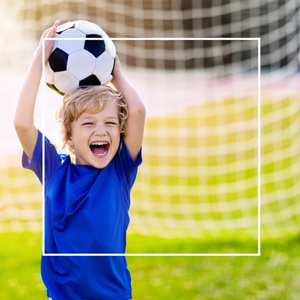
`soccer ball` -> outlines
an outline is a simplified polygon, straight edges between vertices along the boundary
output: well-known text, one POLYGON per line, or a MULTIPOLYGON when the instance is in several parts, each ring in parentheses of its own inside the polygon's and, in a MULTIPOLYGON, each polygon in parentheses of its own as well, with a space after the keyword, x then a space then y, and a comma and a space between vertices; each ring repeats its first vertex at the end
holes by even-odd
POLYGON ((114 44, 109 38, 107 34, 96 24, 86 21, 78 20, 80 21, 68 22, 57 27, 55 38, 62 38, 55 40, 52 52, 48 60, 45 65, 45 80, 47 85, 61 95, 71 92, 79 87, 94 85, 104 85, 112 80, 116 57, 116 49, 114 44), (82 40, 66 40, 66 38, 82 38, 82 40), (98 38, 94 40, 88 40, 88 38, 98 38))

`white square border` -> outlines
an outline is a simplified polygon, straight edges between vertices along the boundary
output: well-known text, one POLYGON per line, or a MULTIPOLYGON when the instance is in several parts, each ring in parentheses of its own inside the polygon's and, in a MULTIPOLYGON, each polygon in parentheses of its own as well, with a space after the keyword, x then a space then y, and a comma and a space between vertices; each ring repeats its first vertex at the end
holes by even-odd
MULTIPOLYGON (((261 141, 260 143, 261 132, 260 128, 261 124, 261 112, 260 108, 261 104, 261 38, 109 38, 112 40, 118 40, 129 41, 140 40, 144 41, 148 40, 153 41, 155 40, 166 41, 182 40, 180 41, 191 40, 193 41, 198 40, 228 40, 232 41, 236 40, 240 41, 245 40, 250 41, 255 39, 258 43, 258 97, 258 253, 217 253, 213 254, 209 253, 194 253, 190 254, 186 253, 110 253, 95 253, 91 254, 87 253, 45 253, 45 217, 44 219, 45 211, 45 203, 44 199, 45 191, 45 145, 44 147, 45 117, 45 64, 42 64, 42 78, 43 82, 42 91, 42 161, 42 209, 43 213, 42 222, 43 226, 42 233, 42 255, 45 256, 216 256, 261 256, 261 190, 260 186, 261 182, 261 141)), ((106 38, 42 38, 42 61, 45 62, 45 41, 54 40, 106 40, 106 38)))

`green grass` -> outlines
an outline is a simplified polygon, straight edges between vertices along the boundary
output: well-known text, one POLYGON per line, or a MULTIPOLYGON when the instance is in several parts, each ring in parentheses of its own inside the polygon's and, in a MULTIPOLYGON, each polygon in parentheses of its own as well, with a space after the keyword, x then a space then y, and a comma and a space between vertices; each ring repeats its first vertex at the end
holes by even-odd
MULTIPOLYGON (((277 239, 263 239, 261 257, 164 257, 160 256, 150 257, 127 257, 128 265, 132 275, 133 299, 138 300, 154 299, 187 300, 221 300, 232 299, 255 300, 259 299, 272 300, 299 300, 300 288, 300 255, 300 235, 295 235, 277 239)), ((2 233, 0 237, 0 299, 7 300, 21 299, 26 300, 37 300, 46 299, 44 287, 40 277, 41 233, 2 233)), ((223 250, 242 248, 241 240, 228 239, 220 237, 219 243, 202 240, 204 247, 209 246, 209 251, 226 252, 223 250)), ((188 239, 179 241, 159 239, 160 244, 166 243, 163 247, 167 248, 171 245, 174 251, 179 253, 184 249, 197 253, 200 244, 188 239)), ((128 239, 131 243, 130 247, 132 251, 149 250, 149 243, 155 248, 153 237, 146 237, 133 236, 128 239)))
POLYGON ((258 253, 258 240, 253 238, 253 236, 249 235, 247 231, 240 231, 236 230, 235 235, 229 232, 217 233, 209 235, 207 234, 200 238, 164 238, 156 236, 146 236, 135 234, 129 234, 127 238, 127 253, 138 254, 184 254, 227 254, 248 253, 254 254, 258 253))

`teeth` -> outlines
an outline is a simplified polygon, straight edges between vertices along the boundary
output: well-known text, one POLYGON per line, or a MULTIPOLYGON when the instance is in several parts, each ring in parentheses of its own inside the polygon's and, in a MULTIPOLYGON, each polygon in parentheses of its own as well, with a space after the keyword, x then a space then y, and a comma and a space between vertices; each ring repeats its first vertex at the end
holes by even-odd
POLYGON ((90 144, 92 145, 97 145, 97 146, 109 144, 107 142, 95 143, 97 142, 90 144))

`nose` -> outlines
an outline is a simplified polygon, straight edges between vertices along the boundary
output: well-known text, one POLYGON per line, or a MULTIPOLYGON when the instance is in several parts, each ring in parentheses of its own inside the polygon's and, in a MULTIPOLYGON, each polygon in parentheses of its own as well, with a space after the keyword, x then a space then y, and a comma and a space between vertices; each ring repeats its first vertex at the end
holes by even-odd
POLYGON ((105 136, 107 133, 105 127, 101 125, 99 125, 95 128, 94 135, 99 136, 105 136))

